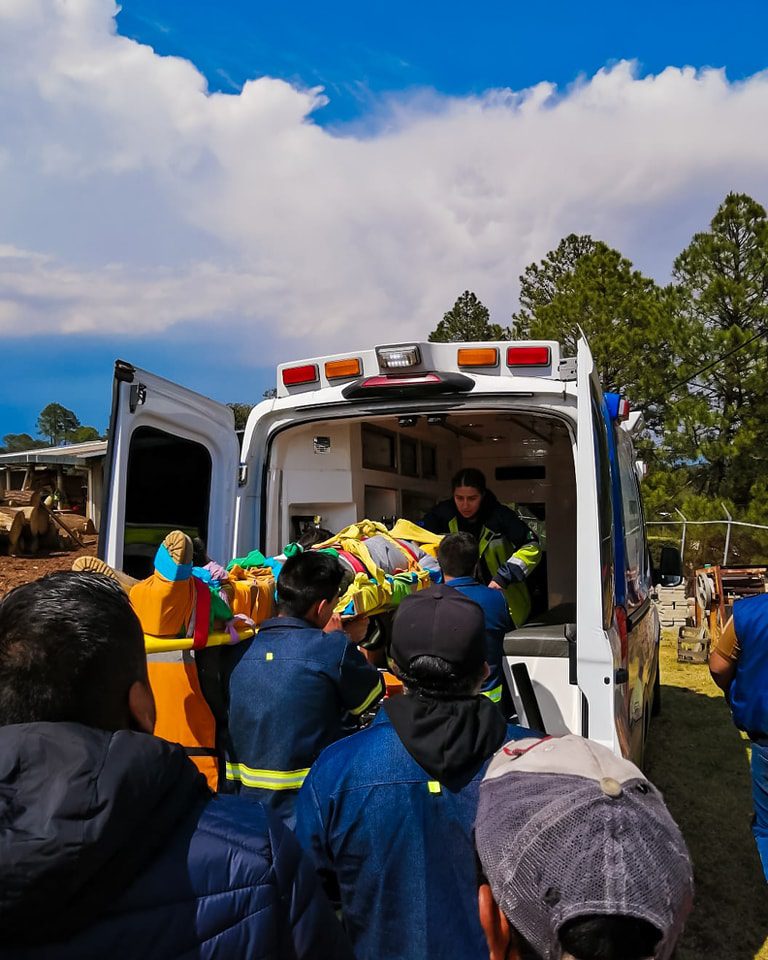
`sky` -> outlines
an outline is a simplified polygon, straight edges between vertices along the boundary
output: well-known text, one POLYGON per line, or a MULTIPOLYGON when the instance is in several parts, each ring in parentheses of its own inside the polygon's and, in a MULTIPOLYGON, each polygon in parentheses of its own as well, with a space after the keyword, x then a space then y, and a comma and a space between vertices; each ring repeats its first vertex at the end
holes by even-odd
POLYGON ((257 4, 240 0, 123 0, 120 11, 112 0, 0 0, 0 433, 35 432, 36 414, 51 400, 72 408, 84 423, 106 428, 113 362, 118 356, 223 401, 255 401, 274 380, 274 363, 427 334, 464 289, 473 289, 502 324, 517 307, 518 276, 570 232, 589 233, 615 246, 645 272, 664 283, 675 255, 707 224, 728 190, 743 191, 768 204, 768 4, 748 2, 617 3, 418 3, 257 4))

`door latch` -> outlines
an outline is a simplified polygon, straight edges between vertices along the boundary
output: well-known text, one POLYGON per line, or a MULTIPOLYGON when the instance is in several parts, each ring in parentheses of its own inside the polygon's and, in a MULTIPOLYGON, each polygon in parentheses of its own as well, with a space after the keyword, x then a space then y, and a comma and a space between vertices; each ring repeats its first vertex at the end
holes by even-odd
POLYGON ((136 383, 131 385, 129 395, 129 409, 131 413, 134 413, 139 405, 143 405, 146 401, 147 393, 147 387, 142 383, 136 383))

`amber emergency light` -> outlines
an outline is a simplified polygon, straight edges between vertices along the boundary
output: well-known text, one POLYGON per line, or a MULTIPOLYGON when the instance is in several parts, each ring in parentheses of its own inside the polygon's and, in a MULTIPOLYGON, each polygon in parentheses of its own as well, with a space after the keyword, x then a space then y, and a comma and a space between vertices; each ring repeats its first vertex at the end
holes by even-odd
POLYGON ((460 348, 457 353, 458 365, 464 368, 497 367, 499 361, 499 352, 497 348, 460 348))
POLYGON ((362 371, 360 359, 356 358, 350 358, 346 359, 329 361, 324 364, 325 376, 329 380, 356 377, 361 375, 362 371))

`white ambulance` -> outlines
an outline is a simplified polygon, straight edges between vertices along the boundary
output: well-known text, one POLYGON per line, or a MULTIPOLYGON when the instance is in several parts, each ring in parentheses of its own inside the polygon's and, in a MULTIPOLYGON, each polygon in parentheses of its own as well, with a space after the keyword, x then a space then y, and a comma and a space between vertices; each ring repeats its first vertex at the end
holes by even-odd
MULTIPOLYGON (((277 397, 260 402, 250 414, 242 441, 236 436, 231 409, 124 362, 116 362, 100 553, 111 565, 139 577, 149 575, 155 548, 167 531, 179 527, 204 538, 210 555, 222 562, 256 548, 276 554, 316 516, 324 527, 337 531, 358 519, 419 518, 437 501, 450 496, 450 478, 462 467, 481 468, 498 500, 513 505, 540 536, 545 555, 530 584, 535 608, 528 624, 506 637, 507 675, 520 718, 553 734, 571 731, 604 743, 616 752, 641 761, 658 682, 659 620, 652 599, 654 576, 649 556, 631 431, 640 420, 617 395, 603 395, 587 343, 580 340, 576 358, 562 358, 556 342, 405 343, 283 364, 277 368, 277 397)), ((679 557, 670 551, 663 561, 668 580, 679 576, 679 557)))

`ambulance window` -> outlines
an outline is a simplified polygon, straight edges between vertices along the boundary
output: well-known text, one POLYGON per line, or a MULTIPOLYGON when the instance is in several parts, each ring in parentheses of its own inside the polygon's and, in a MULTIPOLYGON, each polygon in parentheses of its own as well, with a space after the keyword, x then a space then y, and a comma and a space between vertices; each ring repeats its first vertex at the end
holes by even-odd
POLYGON ((643 602, 648 597, 649 585, 647 575, 647 555, 644 530, 644 523, 638 478, 635 468, 632 448, 625 438, 618 436, 617 447, 619 467, 626 557, 627 605, 631 608, 643 602))
POLYGON ((595 449, 599 523, 600 531, 600 559, 603 606, 603 627, 608 630, 613 619, 614 575, 613 532, 613 510, 612 505, 610 464, 605 420, 593 392, 592 401, 592 412, 595 437, 595 449))
POLYGON ((171 529, 181 529, 193 536, 207 537, 209 500, 212 470, 211 455, 202 444, 147 426, 140 426, 131 434, 126 492, 124 551, 124 570, 131 575, 143 578, 150 574, 156 548, 171 529))

